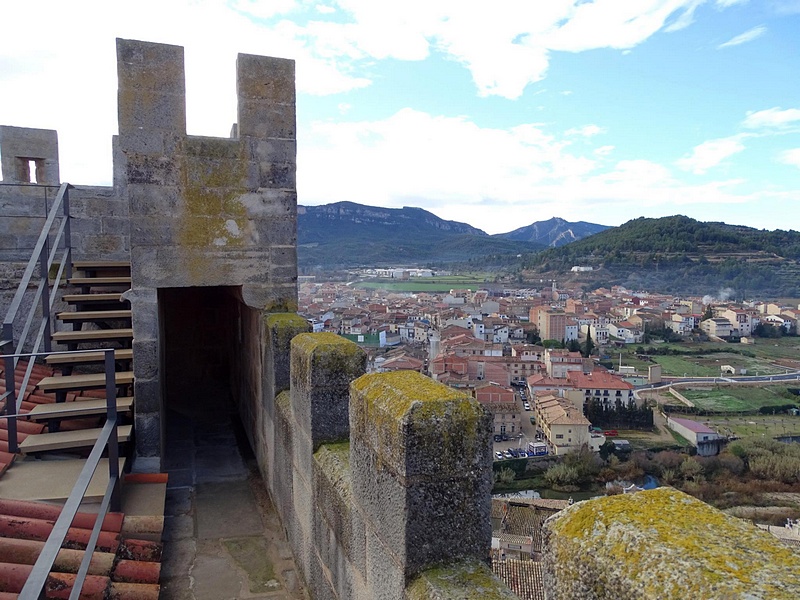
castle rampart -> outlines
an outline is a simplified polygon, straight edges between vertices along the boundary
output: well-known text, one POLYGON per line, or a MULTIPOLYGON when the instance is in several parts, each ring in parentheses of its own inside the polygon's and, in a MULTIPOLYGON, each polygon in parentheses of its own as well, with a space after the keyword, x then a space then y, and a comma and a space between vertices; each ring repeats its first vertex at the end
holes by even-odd
MULTIPOLYGON (((355 344, 332 334, 310 334, 308 322, 296 315, 296 231, 294 62, 240 54, 237 64, 238 120, 230 139, 186 135, 182 47, 118 39, 119 135, 114 142, 114 188, 76 186, 71 194, 75 259, 131 259, 133 284, 127 295, 133 309, 136 447, 134 469, 160 470, 165 431, 163 415, 170 401, 189 411, 202 391, 213 400, 228 394, 236 405, 303 578, 315 600, 511 599, 515 595, 490 572, 491 417, 476 401, 416 373, 365 374, 366 356, 355 344)), ((749 526, 670 489, 578 503, 547 522, 545 556, 547 598, 787 598, 796 596, 798 560, 749 526)), ((56 132, 3 127, 1 131, 4 183, 0 192, 0 237, 9 274, 33 235, 58 177, 56 132)))

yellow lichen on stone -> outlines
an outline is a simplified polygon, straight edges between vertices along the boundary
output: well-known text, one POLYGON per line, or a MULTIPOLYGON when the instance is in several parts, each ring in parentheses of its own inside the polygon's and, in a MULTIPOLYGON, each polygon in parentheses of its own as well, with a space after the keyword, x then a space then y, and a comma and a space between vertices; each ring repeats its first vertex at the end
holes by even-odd
POLYGON ((292 338, 302 332, 307 332, 309 325, 307 320, 295 313, 286 312, 288 313, 269 313, 264 318, 265 326, 277 336, 279 344, 284 348, 292 338))
POLYGON ((395 419, 401 419, 416 403, 424 403, 426 414, 433 416, 443 410, 442 401, 469 401, 470 397, 449 387, 434 381, 414 371, 396 371, 396 372, 365 375, 353 382, 354 388, 360 392, 368 403, 374 406, 380 405, 382 412, 395 419))
POLYGON ((320 471, 331 483, 332 487, 338 491, 344 501, 349 503, 352 502, 352 482, 350 474, 350 442, 341 442, 332 444, 323 444, 314 454, 314 459, 320 467, 320 471))
POLYGON ((602 588, 605 593, 616 593, 624 587, 639 587, 645 598, 664 598, 683 597, 690 592, 705 598, 796 598, 800 589, 800 558, 767 533, 674 489, 665 487, 633 494, 612 496, 579 503, 561 512, 546 523, 549 558, 560 581, 579 576, 581 561, 585 570, 594 573, 592 586, 602 588), (614 556, 611 566, 599 565, 604 556, 614 556))
POLYGON ((432 456, 438 454, 440 464, 447 464, 463 452, 473 452, 476 447, 488 447, 488 440, 478 439, 483 434, 489 435, 480 424, 481 420, 487 418, 484 408, 471 397, 413 371, 395 372, 364 375, 351 383, 351 397, 354 392, 359 399, 360 406, 357 411, 363 415, 370 428, 383 447, 406 448, 408 439, 414 439, 415 443, 436 444, 428 449, 432 456))
POLYGON ((321 332, 317 333, 307 333, 301 334, 294 338, 291 346, 309 354, 320 348, 334 348, 338 351, 353 354, 357 353, 360 349, 355 343, 334 333, 326 332, 321 332))
POLYGON ((184 254, 187 270, 190 275, 200 277, 204 274, 205 265, 201 254, 190 249, 198 246, 206 248, 240 246, 244 245, 250 226, 245 208, 237 199, 247 192, 245 186, 247 163, 244 145, 232 140, 212 138, 186 138, 184 142, 185 152, 180 163, 183 203, 183 210, 179 232, 181 245, 189 247, 184 254))
POLYGON ((474 561, 469 561, 427 570, 410 583, 406 591, 406 600, 509 600, 517 598, 504 583, 494 576, 487 565, 474 561))

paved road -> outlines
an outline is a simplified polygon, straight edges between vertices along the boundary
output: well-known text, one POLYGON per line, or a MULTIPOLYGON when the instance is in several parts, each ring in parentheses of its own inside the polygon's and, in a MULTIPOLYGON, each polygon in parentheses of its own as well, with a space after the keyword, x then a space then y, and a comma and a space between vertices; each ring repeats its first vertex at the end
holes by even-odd
POLYGON ((650 389, 664 387, 678 383, 739 383, 762 382, 795 381, 800 381, 800 371, 778 375, 723 377, 664 377, 662 382, 637 386, 636 389, 650 389))

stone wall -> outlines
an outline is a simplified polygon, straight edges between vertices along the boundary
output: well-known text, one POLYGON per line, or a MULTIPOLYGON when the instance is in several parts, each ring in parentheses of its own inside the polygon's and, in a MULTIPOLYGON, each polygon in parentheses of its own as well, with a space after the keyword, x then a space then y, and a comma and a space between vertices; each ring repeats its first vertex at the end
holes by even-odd
POLYGON ((768 600, 795 599, 800 588, 800 557, 768 533, 743 520, 732 517, 690 496, 668 487, 631 494, 613 496, 577 503, 545 521, 544 538, 545 588, 550 600, 592 600, 677 599, 688 598, 768 600))
MULTIPOLYGON (((150 461, 152 470, 160 467, 163 406, 159 339, 160 333, 158 291, 163 289, 197 287, 238 287, 242 305, 256 311, 292 310, 296 305, 296 263, 295 118, 294 61, 240 54, 237 63, 238 122, 232 139, 190 136, 186 132, 183 47, 117 39, 119 135, 115 141, 115 181, 120 195, 128 204, 132 290, 129 296, 133 313, 137 445, 136 450, 141 467, 150 461)), ((247 377, 250 362, 239 355, 236 378, 244 389, 253 390, 253 377, 247 377)), ((257 337, 246 344, 257 344, 259 331, 246 329, 257 337)))
POLYGON ((366 354, 353 343, 331 333, 310 334, 308 322, 292 314, 272 314, 264 318, 264 394, 260 403, 244 396, 240 408, 269 491, 286 530, 299 567, 314 599, 485 598, 515 598, 505 585, 492 575, 487 563, 491 539, 491 416, 473 399, 412 371, 365 375, 366 354))

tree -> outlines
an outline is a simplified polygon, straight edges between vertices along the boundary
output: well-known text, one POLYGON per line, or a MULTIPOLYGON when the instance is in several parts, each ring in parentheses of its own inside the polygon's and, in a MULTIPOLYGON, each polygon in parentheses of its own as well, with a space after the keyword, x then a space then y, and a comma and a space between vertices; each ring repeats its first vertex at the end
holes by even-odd
POLYGON ((567 349, 571 352, 580 352, 581 348, 580 344, 577 340, 573 339, 568 342, 567 349))
POLYGON ((593 341, 591 337, 590 328, 587 328, 587 335, 586 340, 584 346, 583 353, 582 353, 584 357, 590 357, 594 349, 594 345, 593 341))
POLYGON ((701 321, 704 321, 713 318, 713 310, 711 304, 710 304, 708 305, 707 305, 704 311, 702 316, 701 321))

